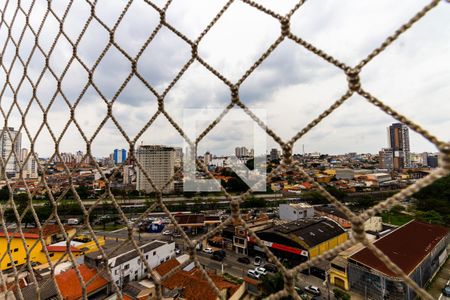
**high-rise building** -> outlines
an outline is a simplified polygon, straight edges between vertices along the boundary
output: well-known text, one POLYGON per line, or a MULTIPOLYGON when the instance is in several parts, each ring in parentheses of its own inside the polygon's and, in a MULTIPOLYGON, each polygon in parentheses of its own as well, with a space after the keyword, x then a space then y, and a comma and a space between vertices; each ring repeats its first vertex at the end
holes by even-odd
POLYGON ((113 157, 115 164, 120 164, 125 162, 126 160, 127 155, 126 154, 126 150, 124 149, 115 149, 113 153, 113 157))
POLYGON ((21 151, 21 152, 21 153, 22 175, 24 179, 37 178, 38 176, 38 163, 37 159, 36 159, 38 156, 35 152, 36 158, 32 155, 30 155, 27 158, 28 154, 28 149, 24 148, 21 151))
POLYGON ((180 169, 183 163, 183 149, 180 147, 174 147, 175 151, 175 167, 180 169))
MULTIPOLYGON (((175 148, 171 147, 155 145, 141 145, 136 152, 136 157, 138 162, 148 175, 156 187, 160 189, 167 184, 174 174, 175 156, 175 148)), ((155 191, 140 168, 136 166, 137 173, 136 184, 137 190, 141 191, 150 192, 155 191)), ((163 191, 165 193, 172 192, 174 188, 173 180, 163 191)))
POLYGON ((379 167, 382 169, 387 169, 390 171, 394 170, 393 169, 393 152, 391 148, 385 148, 380 151, 379 152, 379 167))
POLYGON ((212 160, 212 156, 210 152, 206 152, 204 156, 204 162, 207 167, 210 163, 211 165, 212 160))
MULTIPOLYGON (((4 166, 7 177, 15 177, 18 170, 18 161, 21 157, 21 132, 16 131, 11 127, 6 128, 5 126, 2 130, 0 137, 0 147, 1 155, 3 159, 5 164, 4 166), (14 156, 13 150, 16 154, 14 156), (8 133, 9 130, 10 136, 8 133)), ((3 174, 3 170, 1 170, 0 176, 4 175, 3 174)))
POLYGON ((273 148, 272 150, 271 148, 270 155, 270 160, 273 161, 279 160, 279 151, 277 149, 273 148))
POLYGON ((242 146, 243 147, 236 147, 235 150, 235 156, 239 158, 244 157, 250 156, 249 155, 249 151, 246 147, 242 146))
POLYGON ((439 163, 439 155, 437 154, 429 154, 431 155, 427 155, 427 166, 431 168, 437 168, 439 163))
POLYGON ((387 128, 388 134, 388 146, 392 149, 393 153, 393 168, 397 170, 404 168, 411 168, 410 153, 409 130, 407 126, 401 123, 394 123, 387 128))

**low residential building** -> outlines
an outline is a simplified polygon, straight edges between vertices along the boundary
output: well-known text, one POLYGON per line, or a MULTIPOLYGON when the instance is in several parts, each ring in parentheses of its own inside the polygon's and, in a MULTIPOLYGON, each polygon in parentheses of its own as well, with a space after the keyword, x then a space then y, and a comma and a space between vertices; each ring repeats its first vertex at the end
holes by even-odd
POLYGON ((279 216, 281 220, 292 221, 294 221, 305 218, 312 218, 314 215, 314 209, 311 205, 304 203, 290 203, 288 204, 280 204, 279 207, 279 216))
POLYGON ((174 214, 175 219, 180 227, 187 232, 190 232, 195 234, 199 232, 205 231, 216 226, 221 223, 219 216, 212 216, 201 214, 174 214))
MULTIPOLYGON (((449 242, 449 230, 444 227, 420 222, 413 220, 376 241, 374 245, 390 258, 398 267, 421 287, 425 287, 427 283, 431 280, 437 270, 445 261, 448 256, 446 248, 449 242)), ((360 251, 352 255, 348 260, 348 276, 350 289, 363 295, 367 298, 376 299, 415 299, 416 296, 413 290, 406 284, 402 278, 389 268, 373 253, 369 249, 365 248, 360 251)))
MULTIPOLYGON (((271 251, 279 258, 287 261, 291 264, 296 265, 309 259, 317 256, 343 243, 348 240, 348 233, 336 222, 327 218, 311 218, 309 219, 303 219, 275 226, 271 228, 257 232, 256 234, 271 251)), ((265 256, 263 249, 259 247, 251 237, 249 237, 249 243, 252 245, 248 247, 250 255, 258 255, 265 256)))
MULTIPOLYGON (((13 263, 17 266, 27 263, 27 254, 20 233, 11 231, 6 233, 2 231, 0 234, 0 253, 7 253, 8 243, 13 261, 11 261, 9 255, 4 256, 0 264, 0 270, 6 270, 12 268, 13 263)), ((23 235, 27 249, 30 253, 29 258, 32 263, 41 264, 48 263, 47 256, 46 258, 42 243, 39 240, 39 228, 31 228, 29 229, 23 229, 23 235)), ((48 246, 54 243, 65 240, 60 227, 56 225, 47 225, 42 228, 42 237, 44 244, 48 246)), ((73 236, 76 230, 72 227, 65 226, 64 230, 69 237, 73 236)), ((50 259, 54 260, 53 256, 55 255, 53 252, 49 251, 50 259)), ((72 249, 78 252, 78 249, 72 249)))
MULTIPOLYGON (((103 248, 108 258, 108 265, 111 271, 112 279, 120 287, 122 287, 129 282, 143 279, 148 273, 146 265, 142 262, 138 252, 130 241, 122 246, 122 242, 116 242, 108 241, 103 248)), ((143 254, 150 268, 154 268, 164 262, 174 257, 175 255, 175 242, 165 242, 157 240, 140 243, 139 248, 143 254)), ((85 254, 84 263, 90 267, 100 269, 104 266, 103 257, 100 251, 85 254)))
MULTIPOLYGON (((178 270, 166 278, 162 280, 163 292, 163 297, 170 295, 175 298, 174 295, 180 299, 199 300, 233 299, 241 299, 245 291, 245 284, 238 284, 228 281, 223 277, 208 271, 208 275, 219 291, 219 295, 217 295, 213 288, 209 284, 202 271, 197 268, 193 268, 190 270, 178 270)), ((181 264, 176 259, 172 259, 159 266, 155 269, 160 276, 164 276, 172 270, 181 264)))

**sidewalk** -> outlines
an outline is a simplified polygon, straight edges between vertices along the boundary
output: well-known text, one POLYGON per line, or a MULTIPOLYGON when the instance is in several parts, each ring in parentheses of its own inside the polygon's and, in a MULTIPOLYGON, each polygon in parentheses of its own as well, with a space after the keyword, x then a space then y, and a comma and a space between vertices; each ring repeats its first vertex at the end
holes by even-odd
POLYGON ((449 297, 442 296, 441 298, 440 298, 443 287, 447 284, 450 279, 450 258, 447 258, 446 262, 444 264, 441 268, 438 273, 433 280, 432 283, 427 290, 434 299, 446 299, 450 299, 449 297))

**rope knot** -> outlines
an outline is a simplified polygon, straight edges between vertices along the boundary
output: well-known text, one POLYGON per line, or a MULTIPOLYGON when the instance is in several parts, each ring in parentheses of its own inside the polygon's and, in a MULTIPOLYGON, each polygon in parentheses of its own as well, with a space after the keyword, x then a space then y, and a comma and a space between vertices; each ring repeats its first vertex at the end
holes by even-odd
POLYGON ((238 86, 234 85, 231 88, 231 90, 232 102, 236 103, 239 99, 239 91, 238 86))
POLYGON ((359 217, 357 217, 352 220, 352 230, 354 239, 360 242, 362 242, 365 238, 365 233, 363 220, 359 217))
POLYGON ((193 43, 192 45, 191 43, 191 52, 192 58, 196 58, 198 54, 198 45, 197 43, 193 43))
POLYGON ((283 17, 280 22, 281 24, 281 32, 283 36, 287 36, 289 34, 290 30, 290 22, 289 18, 283 17))
POLYGON ((346 71, 347 78, 348 84, 348 86, 351 91, 356 91, 360 89, 360 79, 359 74, 360 70, 358 69, 351 68, 347 70, 346 71))

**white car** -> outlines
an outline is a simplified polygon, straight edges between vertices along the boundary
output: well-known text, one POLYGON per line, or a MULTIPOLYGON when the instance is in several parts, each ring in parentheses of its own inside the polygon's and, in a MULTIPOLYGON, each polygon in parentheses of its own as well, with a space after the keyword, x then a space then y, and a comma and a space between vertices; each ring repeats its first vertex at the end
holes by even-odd
POLYGON ((248 270, 247 275, 252 278, 258 279, 260 278, 260 274, 256 271, 252 269, 250 270, 248 270))
POLYGON ((163 233, 163 235, 171 235, 172 233, 173 232, 169 230, 165 230, 163 233))
POLYGON ((203 251, 204 252, 208 254, 212 254, 213 252, 214 251, 210 248, 204 248, 203 251))
POLYGON ((255 271, 261 275, 267 275, 267 270, 265 268, 261 267, 257 267, 256 269, 255 267, 255 271))
POLYGON ((309 292, 315 295, 320 295, 321 293, 320 289, 317 287, 312 285, 308 285, 310 286, 305 287, 305 291, 309 292))

